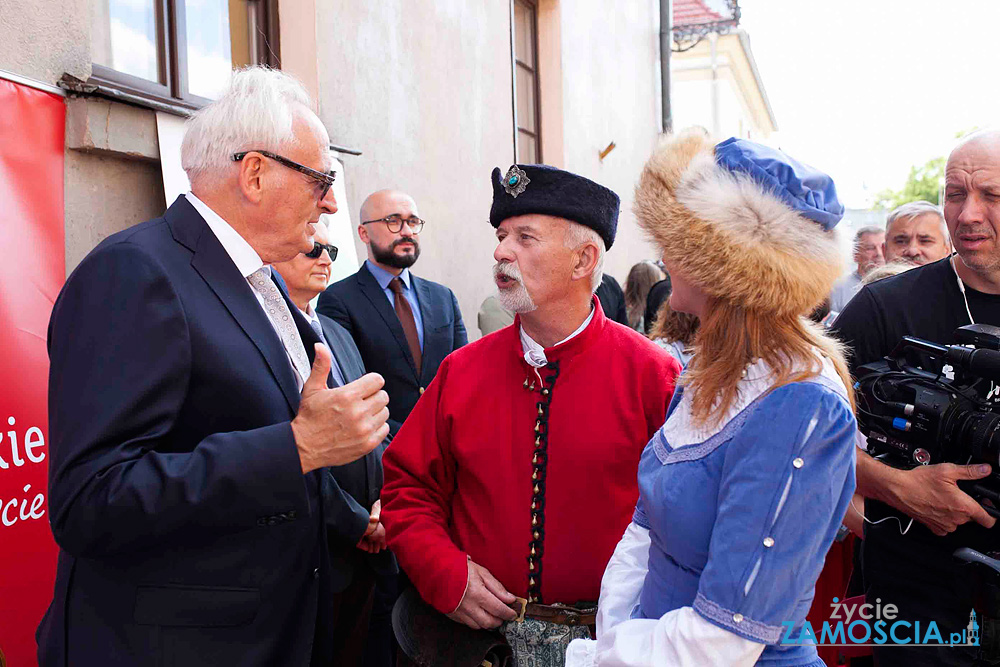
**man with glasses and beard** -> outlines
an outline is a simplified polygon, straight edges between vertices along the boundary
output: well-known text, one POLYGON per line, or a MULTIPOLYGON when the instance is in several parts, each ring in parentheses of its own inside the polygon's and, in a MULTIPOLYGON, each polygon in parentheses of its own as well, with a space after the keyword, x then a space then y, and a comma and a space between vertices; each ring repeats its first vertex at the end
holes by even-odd
MULTIPOLYGON (((381 374, 389 397, 390 429, 395 434, 434 377, 446 355, 469 342, 455 294, 449 288, 414 275, 409 271, 420 255, 419 237, 425 223, 419 216, 415 201, 407 194, 392 190, 380 190, 370 195, 361 206, 358 235, 368 248, 368 257, 357 273, 330 286, 319 297, 317 311, 339 323, 352 335, 367 370, 381 374)), ((391 610, 399 591, 407 585, 404 576, 386 575, 377 578, 365 664, 387 667, 393 664, 394 643, 390 621, 391 610)))
POLYGON ((366 368, 383 376, 386 382, 385 389, 389 395, 390 429, 395 434, 437 371, 446 355, 469 342, 456 297, 450 288, 413 275, 409 269, 420 256, 420 234, 426 222, 419 217, 415 201, 405 193, 391 190, 382 190, 369 195, 360 208, 359 238, 368 246, 368 257, 357 273, 330 286, 319 298, 317 311, 339 323, 350 332, 360 351, 366 368))

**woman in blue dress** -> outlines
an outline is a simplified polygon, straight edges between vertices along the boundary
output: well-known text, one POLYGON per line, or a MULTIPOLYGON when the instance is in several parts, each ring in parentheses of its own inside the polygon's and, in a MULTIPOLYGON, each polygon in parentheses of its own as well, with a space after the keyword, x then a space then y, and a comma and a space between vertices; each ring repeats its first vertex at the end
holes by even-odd
POLYGON ((831 178, 777 151, 745 140, 731 139, 714 146, 703 133, 689 132, 663 142, 648 162, 636 190, 635 211, 640 223, 660 247, 672 281, 671 308, 700 317, 694 352, 670 407, 666 423, 645 448, 639 471, 640 496, 635 513, 603 576, 595 640, 574 640, 567 653, 567 666, 822 666, 813 643, 798 641, 827 552, 840 526, 855 486, 853 400, 847 368, 839 345, 803 316, 825 298, 841 272, 841 252, 832 230, 843 214, 831 178))

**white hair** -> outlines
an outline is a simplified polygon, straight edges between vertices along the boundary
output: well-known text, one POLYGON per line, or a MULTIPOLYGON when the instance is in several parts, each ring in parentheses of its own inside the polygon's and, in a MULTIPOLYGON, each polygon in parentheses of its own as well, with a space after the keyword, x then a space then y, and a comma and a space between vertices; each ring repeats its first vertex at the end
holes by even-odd
POLYGON ((591 228, 569 220, 564 237, 564 245, 568 248, 575 248, 586 242, 592 242, 598 250, 598 257, 591 278, 591 293, 595 292, 601 283, 603 275, 603 267, 605 255, 605 243, 599 234, 591 228))
POLYGON ((290 75, 280 71, 262 67, 249 67, 234 71, 228 88, 220 98, 195 113, 186 123, 186 131, 181 147, 181 163, 191 182, 211 180, 220 177, 231 163, 233 154, 246 150, 268 150, 277 152, 294 141, 293 124, 297 115, 313 121, 310 97, 300 82, 290 75))
POLYGON ((887 233, 892 224, 898 220, 907 221, 926 214, 935 215, 939 220, 943 236, 946 244, 950 244, 950 237, 944 215, 941 207, 927 201, 920 200, 904 204, 892 210, 888 215, 886 221, 886 231, 887 233))

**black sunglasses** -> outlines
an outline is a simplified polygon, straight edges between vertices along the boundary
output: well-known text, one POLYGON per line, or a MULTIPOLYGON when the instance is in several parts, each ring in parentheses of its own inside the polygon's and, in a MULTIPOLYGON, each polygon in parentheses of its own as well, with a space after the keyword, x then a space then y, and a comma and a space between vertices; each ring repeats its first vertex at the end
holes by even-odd
POLYGON ((232 160, 237 162, 242 160, 249 153, 254 152, 274 160, 284 166, 304 174, 315 181, 319 194, 318 199, 321 201, 327 194, 335 181, 335 172, 324 173, 301 164, 269 151, 261 150, 252 150, 250 151, 243 151, 236 153, 232 156, 232 160))
POLYGON ((314 246, 312 250, 303 254, 306 258, 315 259, 319 258, 324 250, 328 252, 331 262, 335 261, 338 253, 338 249, 336 246, 329 244, 323 244, 318 242, 314 242, 314 246))

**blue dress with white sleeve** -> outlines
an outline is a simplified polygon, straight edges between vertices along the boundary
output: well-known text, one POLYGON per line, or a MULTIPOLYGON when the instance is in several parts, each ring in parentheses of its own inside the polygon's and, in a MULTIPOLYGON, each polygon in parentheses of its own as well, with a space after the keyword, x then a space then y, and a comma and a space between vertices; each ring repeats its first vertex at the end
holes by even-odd
POLYGON ((660 667, 726 665, 824 666, 812 644, 781 643, 784 636, 797 639, 814 596, 814 587, 854 491, 855 421, 844 387, 831 362, 824 358, 821 374, 773 389, 772 374, 761 361, 748 368, 738 399, 718 426, 701 428, 692 417, 690 399, 677 389, 666 422, 645 448, 638 472, 640 495, 633 518, 604 575, 597 623, 598 641, 574 641, 567 654, 567 666, 660 667))
POLYGON ((787 622, 793 623, 791 637, 797 637, 813 599, 814 586, 854 491, 854 446, 855 420, 841 382, 827 360, 823 374, 765 392, 754 398, 717 432, 702 441, 687 418, 670 419, 683 400, 683 390, 677 392, 666 423, 644 450, 639 469, 640 499, 632 521, 650 531, 649 567, 632 618, 657 618, 687 605, 712 624, 746 639, 766 645, 757 664, 822 665, 813 645, 781 645, 787 622))

